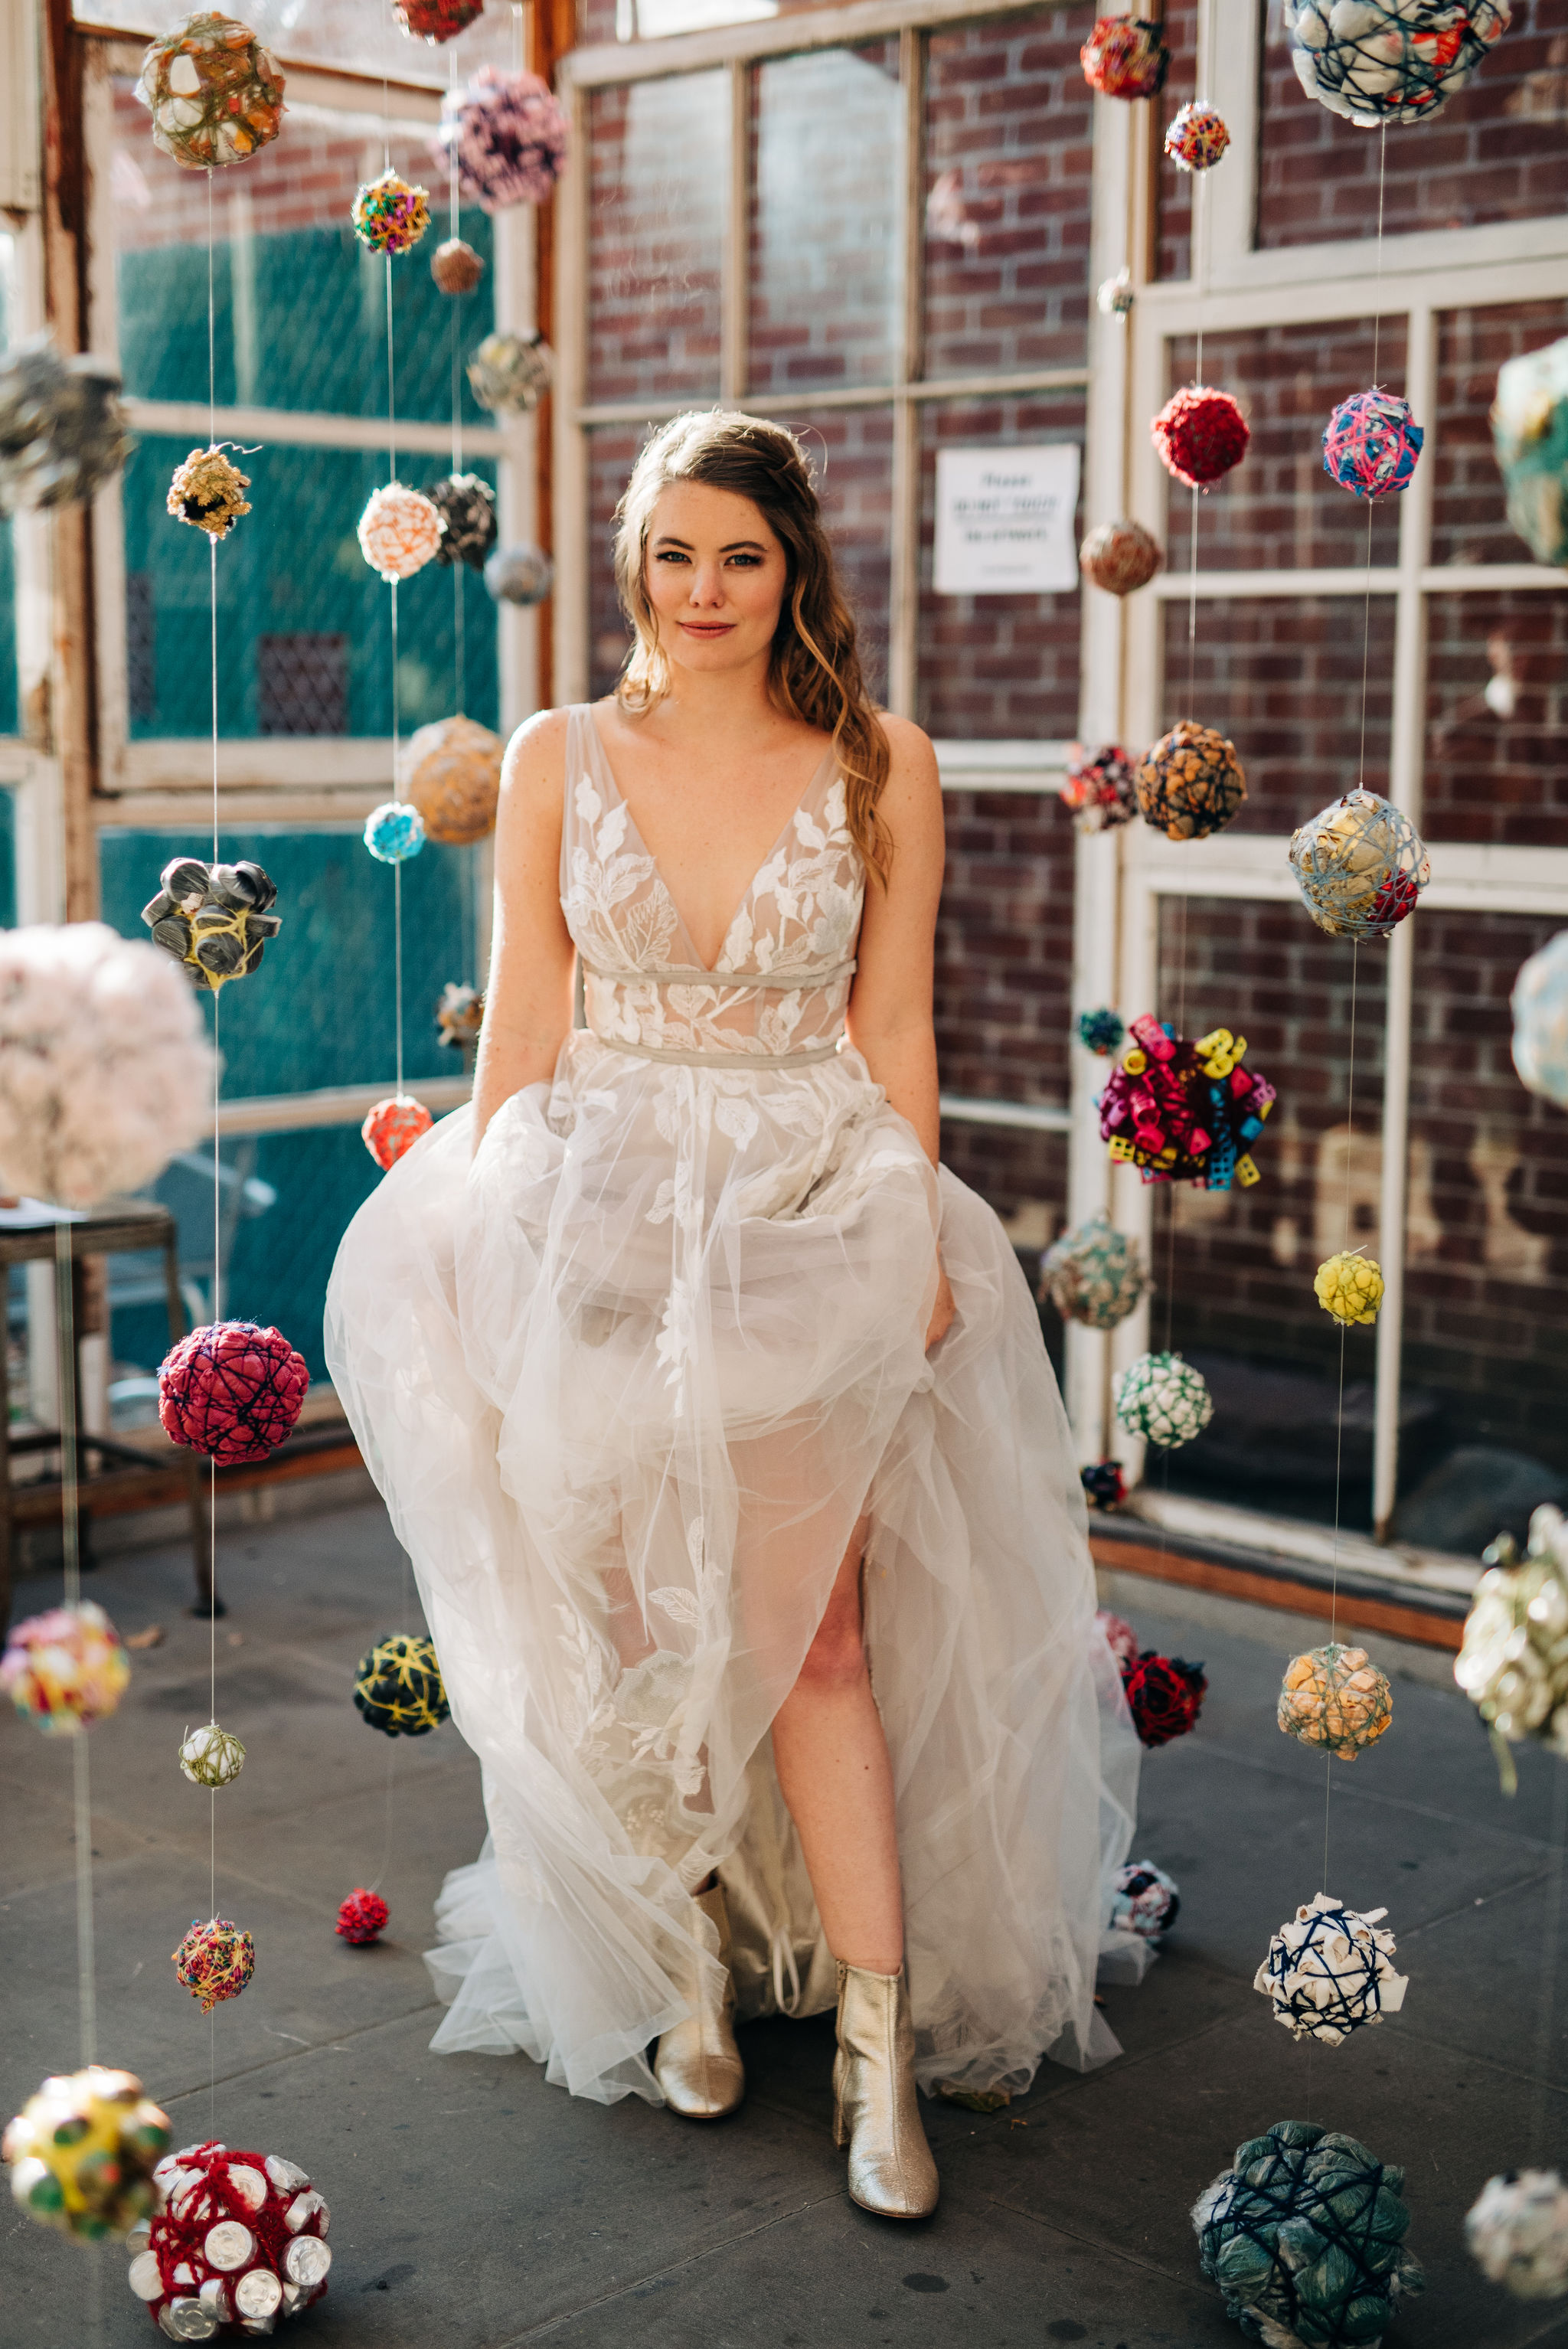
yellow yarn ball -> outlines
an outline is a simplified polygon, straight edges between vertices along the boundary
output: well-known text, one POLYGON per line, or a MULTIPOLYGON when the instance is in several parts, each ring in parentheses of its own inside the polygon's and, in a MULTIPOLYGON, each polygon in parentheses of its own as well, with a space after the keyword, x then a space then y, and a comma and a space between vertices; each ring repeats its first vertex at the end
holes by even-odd
POLYGON ((1336 1253, 1319 1267, 1315 1278, 1315 1292, 1324 1309, 1344 1324, 1373 1324, 1376 1320, 1386 1286, 1377 1261, 1353 1253, 1336 1253))

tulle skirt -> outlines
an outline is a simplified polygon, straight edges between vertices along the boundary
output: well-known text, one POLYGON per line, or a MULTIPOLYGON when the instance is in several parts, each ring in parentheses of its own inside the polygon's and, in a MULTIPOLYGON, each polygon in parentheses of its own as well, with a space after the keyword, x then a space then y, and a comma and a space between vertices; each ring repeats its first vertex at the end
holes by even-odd
POLYGON ((523 2049, 576 2095, 657 2098, 648 2044, 687 2012, 694 1937, 703 1969, 717 1963, 690 1892, 717 1867, 727 1889, 741 2015, 831 2005, 835 1976, 771 1761, 769 1723, 795 1682, 858 1521, 869 1516, 864 1585, 868 1652, 895 1775, 910 1982, 923 2085, 1026 2085, 1043 2052, 1080 2067, 1118 2051, 1091 1995, 1110 1880, 1130 1840, 1139 1751, 1096 1613, 1081 1494, 1066 1423, 1027 1288, 996 1216, 923 1151, 853 1051, 798 1070, 675 1065, 636 1058, 575 1031, 552 1081, 522 1090, 496 1114, 476 1155, 467 1109, 442 1121, 390 1171, 345 1235, 327 1298, 328 1364, 414 1569, 457 1726, 481 1762, 490 1837, 478 1863, 453 1870, 439 1905, 432 1972, 449 2005, 437 2049, 523 2049), (939 1239, 958 1309, 949 1334, 926 1355, 939 1239))

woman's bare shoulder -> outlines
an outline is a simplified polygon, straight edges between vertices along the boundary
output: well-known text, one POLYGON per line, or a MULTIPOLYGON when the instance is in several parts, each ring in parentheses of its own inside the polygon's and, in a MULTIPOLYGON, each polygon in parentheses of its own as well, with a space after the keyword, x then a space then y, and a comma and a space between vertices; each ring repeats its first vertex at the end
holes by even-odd
POLYGON ((570 710, 563 708, 537 712, 515 730, 507 747, 502 771, 503 794, 514 803, 531 811, 550 804, 560 806, 564 788, 570 710))
POLYGON ((940 802, 940 778, 934 746, 921 728, 910 720, 886 712, 877 714, 892 756, 886 790, 894 801, 915 806, 923 802, 934 805, 940 802))

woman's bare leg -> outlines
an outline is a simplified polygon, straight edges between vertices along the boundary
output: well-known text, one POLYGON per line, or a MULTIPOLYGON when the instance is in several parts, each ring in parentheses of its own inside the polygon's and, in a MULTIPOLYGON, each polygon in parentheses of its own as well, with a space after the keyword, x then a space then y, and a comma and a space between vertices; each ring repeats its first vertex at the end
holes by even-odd
POLYGON ((773 1754, 780 1787, 799 1835, 826 1940, 835 1960, 863 1971, 893 1974, 903 1962, 903 1912, 891 1765, 882 1725, 872 1694, 863 1646, 861 1583, 864 1526, 861 1526, 845 1552, 822 1619, 793 1689, 773 1721, 773 1754))

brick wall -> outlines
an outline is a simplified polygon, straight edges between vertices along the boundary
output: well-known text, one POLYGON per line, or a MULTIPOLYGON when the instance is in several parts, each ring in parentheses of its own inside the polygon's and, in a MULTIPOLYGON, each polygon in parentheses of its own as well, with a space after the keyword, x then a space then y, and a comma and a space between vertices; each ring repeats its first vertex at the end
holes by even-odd
POLYGON ((588 393, 593 402, 665 397, 717 398, 719 380, 720 278, 728 119, 728 75, 719 72, 637 83, 593 93, 591 107, 592 197, 589 209, 589 261, 593 328, 589 339, 588 393))
POLYGON ((1568 301, 1558 299, 1441 313, 1439 319, 1437 433, 1431 461, 1435 466, 1432 559, 1435 564, 1530 561, 1530 552, 1507 521, 1488 418, 1499 369, 1508 360, 1568 335, 1568 301))
MULTIPOLYGON (((1160 150, 1164 129, 1181 105, 1197 97, 1196 76, 1198 0, 1171 0, 1165 12, 1164 36, 1171 59, 1163 94, 1147 105, 1153 119, 1149 129, 1154 150, 1156 223, 1155 275, 1161 280, 1186 279, 1191 275, 1191 239, 1194 177, 1165 160, 1160 150)), ((1219 189, 1228 202, 1239 200, 1233 164, 1228 178, 1222 164, 1220 179, 1210 178, 1211 190, 1219 189)))
POLYGON ((1559 594, 1529 591, 1508 594, 1435 595, 1428 599, 1429 667, 1423 823, 1428 838, 1520 846, 1568 847, 1568 600, 1559 594), (1491 707, 1484 698, 1490 687, 1501 707, 1491 707))

